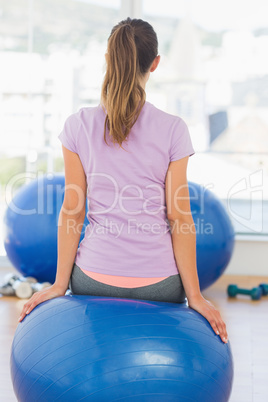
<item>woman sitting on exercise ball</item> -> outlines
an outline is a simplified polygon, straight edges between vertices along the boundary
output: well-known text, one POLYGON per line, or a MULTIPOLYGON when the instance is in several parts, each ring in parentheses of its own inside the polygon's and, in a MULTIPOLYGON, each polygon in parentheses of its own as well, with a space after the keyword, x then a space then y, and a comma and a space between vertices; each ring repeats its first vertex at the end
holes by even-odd
POLYGON ((212 303, 204 298, 200 291, 196 262, 196 234, 191 213, 187 174, 188 159, 194 152, 188 128, 183 119, 165 112, 146 101, 145 85, 151 73, 157 68, 159 61, 157 35, 150 24, 140 19, 127 18, 114 26, 108 39, 106 58, 107 68, 102 87, 100 104, 95 107, 85 107, 68 117, 59 136, 62 146, 65 168, 65 195, 59 218, 57 274, 54 285, 34 294, 25 304, 20 317, 20 321, 38 305, 46 300, 65 295, 68 285, 74 294, 140 299, 176 303, 183 303, 187 297, 189 306, 204 316, 224 342, 228 342, 226 327, 219 312, 212 303), (88 224, 83 241, 79 244, 81 230, 85 216, 86 199, 88 198, 88 224))

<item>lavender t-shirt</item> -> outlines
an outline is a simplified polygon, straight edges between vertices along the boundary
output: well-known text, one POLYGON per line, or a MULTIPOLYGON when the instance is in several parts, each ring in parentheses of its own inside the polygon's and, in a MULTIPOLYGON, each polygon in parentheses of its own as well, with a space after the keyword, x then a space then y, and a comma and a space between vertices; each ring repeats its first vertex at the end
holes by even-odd
POLYGON ((59 136, 63 145, 71 151, 78 154, 84 169, 87 181, 88 216, 89 224, 86 229, 84 238, 79 246, 75 261, 80 268, 102 274, 138 277, 160 277, 178 274, 178 270, 174 256, 170 228, 166 215, 165 180, 170 161, 174 161, 195 154, 187 125, 183 119, 165 112, 146 101, 138 118, 131 130, 127 141, 123 142, 123 150, 118 143, 114 145, 107 130, 106 138, 109 146, 105 143, 103 135, 106 114, 100 104, 95 107, 84 107, 68 117, 59 136))

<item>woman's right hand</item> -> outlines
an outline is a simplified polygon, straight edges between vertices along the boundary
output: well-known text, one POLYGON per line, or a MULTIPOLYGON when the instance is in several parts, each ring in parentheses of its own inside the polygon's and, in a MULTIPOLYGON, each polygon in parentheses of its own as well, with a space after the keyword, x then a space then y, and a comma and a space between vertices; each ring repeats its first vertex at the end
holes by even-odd
POLYGON ((187 297, 189 307, 195 310, 205 317, 210 324, 215 333, 220 336, 223 342, 226 343, 228 342, 228 335, 226 329, 226 325, 222 319, 219 311, 215 308, 211 302, 207 300, 200 294, 198 296, 190 298, 187 297))
POLYGON ((67 289, 63 289, 60 287, 55 283, 54 284, 39 291, 33 294, 31 298, 24 304, 21 314, 18 320, 19 322, 23 320, 25 316, 29 314, 37 305, 47 300, 65 295, 67 289))

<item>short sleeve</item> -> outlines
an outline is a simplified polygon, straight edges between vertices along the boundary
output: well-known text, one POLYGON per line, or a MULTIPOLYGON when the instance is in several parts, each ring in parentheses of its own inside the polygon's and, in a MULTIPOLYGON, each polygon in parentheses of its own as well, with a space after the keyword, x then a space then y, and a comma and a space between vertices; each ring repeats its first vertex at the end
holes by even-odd
POLYGON ((80 128, 80 123, 76 112, 67 118, 64 124, 64 126, 61 132, 58 137, 61 142, 66 148, 75 153, 79 153, 77 151, 77 142, 78 132, 80 128))
POLYGON ((178 160, 184 157, 188 156, 192 156, 195 152, 192 143, 188 127, 184 120, 180 118, 179 118, 175 124, 173 130, 170 151, 170 162, 173 161, 178 160))

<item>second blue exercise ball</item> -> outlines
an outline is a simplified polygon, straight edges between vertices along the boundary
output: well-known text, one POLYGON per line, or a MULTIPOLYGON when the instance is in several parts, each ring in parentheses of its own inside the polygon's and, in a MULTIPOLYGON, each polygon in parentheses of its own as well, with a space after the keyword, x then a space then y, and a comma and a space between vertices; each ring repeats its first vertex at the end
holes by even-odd
POLYGON ((197 268, 201 291, 213 283, 222 275, 230 260, 233 252, 235 235, 233 226, 223 202, 210 190, 199 184, 189 181, 189 188, 191 211, 195 225, 196 235, 197 268))
MULTIPOLYGON (((58 220, 61 207, 63 202, 65 186, 65 179, 63 174, 54 174, 52 175, 45 175, 20 188, 15 195, 8 207, 4 218, 5 234, 4 246, 8 257, 16 269, 24 276, 32 276, 41 282, 47 281, 53 283, 55 282, 57 263, 57 240, 58 220)), ((85 226, 89 221, 85 218, 84 226, 80 240, 84 237, 85 226)))

